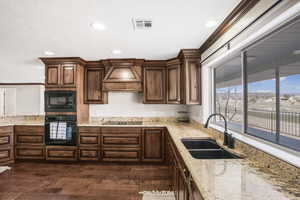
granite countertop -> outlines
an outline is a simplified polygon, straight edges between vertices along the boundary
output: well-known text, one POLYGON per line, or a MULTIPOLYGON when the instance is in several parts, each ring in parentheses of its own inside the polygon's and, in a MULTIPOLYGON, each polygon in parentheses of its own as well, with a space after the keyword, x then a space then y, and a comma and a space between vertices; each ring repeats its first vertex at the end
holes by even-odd
POLYGON ((10 122, 6 122, 4 123, 5 122, 0 122, 0 127, 7 126, 13 126, 17 125, 15 126, 21 125, 36 126, 44 126, 44 123, 42 122, 29 122, 31 121, 27 122, 27 121, 25 122, 18 122, 14 123, 10 122))
MULTIPOLYGON (((300 199, 299 197, 291 196, 286 193, 273 182, 268 179, 268 175, 261 172, 249 165, 247 159, 215 159, 209 160, 199 159, 195 159, 190 155, 188 151, 184 146, 181 141, 182 138, 210 138, 209 134, 202 131, 194 124, 190 124, 166 122, 144 122, 143 125, 127 125, 130 127, 167 127, 170 134, 194 180, 205 200, 286 200, 293 200, 300 199)), ((93 123, 79 124, 79 126, 92 126, 115 127, 126 127, 126 125, 104 125, 100 122, 95 122, 93 123)), ((234 153, 239 154, 239 152, 233 152, 234 153)))

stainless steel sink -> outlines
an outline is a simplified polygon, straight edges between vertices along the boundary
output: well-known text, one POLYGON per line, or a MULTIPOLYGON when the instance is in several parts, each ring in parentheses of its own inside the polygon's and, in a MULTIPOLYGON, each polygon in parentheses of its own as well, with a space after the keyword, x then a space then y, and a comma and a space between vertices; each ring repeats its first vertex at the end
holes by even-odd
POLYGON ((229 152, 225 150, 217 144, 215 140, 209 139, 190 139, 186 138, 181 140, 184 145, 188 150, 192 157, 198 159, 239 159, 240 157, 229 152))

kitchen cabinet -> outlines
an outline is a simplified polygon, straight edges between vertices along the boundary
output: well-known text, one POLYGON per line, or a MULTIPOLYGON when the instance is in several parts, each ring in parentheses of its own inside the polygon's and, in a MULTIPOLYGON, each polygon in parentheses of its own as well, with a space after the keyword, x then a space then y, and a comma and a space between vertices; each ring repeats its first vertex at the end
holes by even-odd
POLYGON ((172 182, 173 190, 175 194, 176 200, 203 200, 201 194, 192 178, 191 174, 185 164, 182 157, 181 156, 172 140, 171 136, 168 133, 167 142, 167 152, 168 162, 170 169, 172 173, 172 182))
POLYGON ((185 49, 181 50, 178 57, 180 58, 182 67, 183 79, 182 83, 182 87, 183 101, 182 99, 183 104, 191 105, 196 104, 201 104, 201 85, 200 87, 201 80, 200 56, 201 57, 199 50, 195 49, 185 49))
POLYGON ((167 74, 166 72, 167 78, 167 104, 179 104, 181 103, 182 89, 182 79, 181 64, 179 59, 172 59, 167 62, 167 74))
POLYGON ((14 157, 13 136, 14 138, 13 131, 13 127, 11 126, 4 126, 0 127, 0 166, 14 162, 14 157))
POLYGON ((46 160, 59 161, 77 161, 78 157, 77 147, 75 146, 46 146, 46 160))
POLYGON ((105 77, 105 71, 104 67, 100 67, 101 65, 97 64, 97 63, 93 65, 89 64, 85 69, 85 85, 84 90, 85 94, 84 95, 85 103, 88 104, 103 104, 107 103, 107 93, 102 90, 104 75, 105 77))
POLYGON ((165 104, 166 102, 166 62, 164 61, 146 61, 144 64, 144 103, 147 104, 165 104))
POLYGON ((78 145, 79 147, 78 152, 78 156, 80 161, 96 161, 100 160, 101 156, 100 146, 101 142, 101 138, 100 135, 101 131, 100 127, 79 127, 78 130, 78 145))
POLYGON ((99 147, 92 147, 80 146, 78 150, 79 158, 80 161, 98 161, 100 158, 100 151, 99 147))
POLYGON ((142 161, 145 162, 164 162, 165 158, 165 129, 163 128, 143 128, 142 137, 143 148, 142 149, 142 161))
POLYGON ((115 127, 113 128, 107 127, 101 129, 101 140, 102 160, 105 161, 132 162, 136 162, 140 161, 141 153, 141 128, 123 127, 115 127))
POLYGON ((55 88, 64 87, 76 87, 76 65, 74 64, 52 64, 50 65, 46 65, 46 87, 57 87, 55 88))
POLYGON ((15 147, 15 158, 18 160, 23 160, 27 159, 32 160, 44 160, 45 158, 45 145, 19 145, 15 147))
POLYGON ((43 145, 44 143, 45 138, 44 137, 44 126, 15 126, 15 142, 16 146, 23 145, 43 145))
POLYGON ((45 83, 45 87, 48 88, 75 88, 83 81, 83 77, 84 71, 79 69, 86 64, 86 62, 80 58, 76 57, 71 58, 67 58, 61 57, 63 58, 39 58, 44 62, 45 66, 45 76, 46 78, 45 83))
POLYGON ((19 125, 14 127, 15 149, 15 158, 18 159, 42 160, 46 159, 45 158, 45 146, 44 139, 45 141, 44 134, 44 126, 25 126, 19 125))

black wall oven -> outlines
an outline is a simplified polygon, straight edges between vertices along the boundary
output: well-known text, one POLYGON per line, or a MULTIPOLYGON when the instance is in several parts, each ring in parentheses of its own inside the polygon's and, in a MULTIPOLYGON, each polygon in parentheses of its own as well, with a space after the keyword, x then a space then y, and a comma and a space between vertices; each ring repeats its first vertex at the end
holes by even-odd
POLYGON ((76 91, 45 91, 45 112, 76 112, 76 91))
POLYGON ((76 125, 77 120, 75 115, 47 115, 45 118, 45 141, 46 145, 64 145, 75 146, 76 144, 77 128, 77 123, 76 125))

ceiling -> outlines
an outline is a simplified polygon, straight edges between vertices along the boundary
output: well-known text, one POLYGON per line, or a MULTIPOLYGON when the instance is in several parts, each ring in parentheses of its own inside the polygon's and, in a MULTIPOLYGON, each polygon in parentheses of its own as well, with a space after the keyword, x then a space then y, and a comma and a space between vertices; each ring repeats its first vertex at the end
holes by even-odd
POLYGON ((68 0, 53 0, 49 1, 33 0, 0 0, 0 7, 0 82, 44 82, 44 68, 38 57, 45 56, 44 51, 53 51, 56 57, 81 57, 87 60, 95 60, 120 57, 127 58, 166 59, 176 56, 179 50, 183 48, 199 48, 202 44, 217 27, 206 28, 205 23, 210 20, 214 20, 220 23, 241 0, 228 0, 224 1, 216 0, 151 0, 68 0), (153 27, 149 30, 133 30, 132 18, 144 18, 153 20, 153 27), (94 22, 101 22, 108 28, 103 31, 96 31, 89 25, 94 22), (115 55, 111 52, 115 49, 120 49, 123 54, 115 55))

